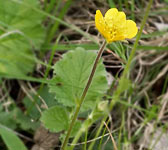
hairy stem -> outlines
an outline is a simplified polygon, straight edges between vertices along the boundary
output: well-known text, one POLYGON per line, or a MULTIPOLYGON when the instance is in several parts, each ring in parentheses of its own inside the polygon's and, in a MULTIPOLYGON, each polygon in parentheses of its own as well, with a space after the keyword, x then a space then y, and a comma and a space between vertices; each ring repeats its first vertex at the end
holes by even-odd
POLYGON ((98 52, 97 56, 94 62, 94 64, 92 70, 88 79, 88 81, 84 89, 81 97, 79 102, 76 107, 76 109, 73 116, 72 120, 67 133, 64 141, 62 145, 62 150, 64 150, 66 146, 70 136, 73 125, 74 127, 75 122, 77 119, 81 106, 86 96, 88 90, 90 86, 95 72, 97 67, 98 62, 103 52, 106 45, 106 41, 104 41, 98 52))

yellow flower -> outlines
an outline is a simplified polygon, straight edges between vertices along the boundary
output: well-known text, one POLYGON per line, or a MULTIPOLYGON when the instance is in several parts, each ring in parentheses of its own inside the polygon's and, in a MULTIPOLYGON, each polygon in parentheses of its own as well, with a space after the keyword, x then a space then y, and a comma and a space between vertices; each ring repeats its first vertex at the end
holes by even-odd
POLYGON ((99 10, 96 11, 95 19, 95 23, 96 27, 98 30, 104 37, 108 43, 115 41, 122 40, 123 40, 126 38, 130 39, 136 36, 138 29, 135 22, 131 20, 126 20, 126 16, 124 12, 121 12, 119 11, 115 8, 110 8, 106 13, 104 18, 99 10))

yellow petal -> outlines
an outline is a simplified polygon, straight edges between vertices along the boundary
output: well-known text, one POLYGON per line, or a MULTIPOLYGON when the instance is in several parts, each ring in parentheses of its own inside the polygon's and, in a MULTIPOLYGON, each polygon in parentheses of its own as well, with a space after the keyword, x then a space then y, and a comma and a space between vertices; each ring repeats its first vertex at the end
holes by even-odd
POLYGON ((115 8, 111 8, 113 9, 109 9, 106 13, 104 19, 105 19, 105 23, 106 23, 110 31, 110 41, 116 41, 116 39, 119 40, 121 39, 117 37, 122 37, 122 40, 125 34, 126 22, 126 16, 124 12, 120 12, 115 8))
POLYGON ((124 12, 118 12, 117 19, 116 17, 116 21, 118 25, 118 26, 123 27, 125 27, 126 21, 126 16, 124 12))
POLYGON ((119 21, 121 21, 121 22, 126 20, 126 16, 124 12, 118 12, 118 15, 116 19, 119 21))
POLYGON ((109 20, 114 20, 116 17, 118 13, 118 10, 116 8, 112 8, 108 10, 105 15, 105 21, 106 19, 109 20))
POLYGON ((138 27, 137 29, 136 24, 135 22, 131 20, 127 20, 126 23, 126 33, 125 38, 129 38, 130 39, 134 37, 134 35, 135 37, 138 31, 138 27))
POLYGON ((104 20, 104 19, 101 12, 99 11, 101 10, 97 10, 96 13, 95 18, 95 22, 96 28, 100 31, 98 32, 102 33, 105 25, 104 20))
POLYGON ((122 35, 118 35, 114 38, 113 42, 114 41, 124 40, 126 38, 122 35))
POLYGON ((118 12, 118 14, 115 20, 114 21, 115 27, 117 28, 118 32, 118 34, 121 34, 118 36, 123 36, 121 37, 125 36, 126 26, 126 16, 124 12, 118 12))
POLYGON ((95 23, 96 27, 98 30, 106 39, 106 41, 109 37, 108 32, 109 34, 108 29, 108 28, 106 24, 105 23, 104 17, 103 17, 101 12, 99 11, 101 10, 97 10, 96 12, 95 19, 95 23))

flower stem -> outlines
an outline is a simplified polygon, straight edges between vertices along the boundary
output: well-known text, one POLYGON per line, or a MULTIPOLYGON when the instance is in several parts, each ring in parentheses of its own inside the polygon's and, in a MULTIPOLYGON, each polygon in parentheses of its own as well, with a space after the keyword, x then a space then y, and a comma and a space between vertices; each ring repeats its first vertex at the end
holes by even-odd
POLYGON ((90 86, 95 72, 97 67, 98 62, 103 52, 106 45, 106 42, 105 39, 101 46, 99 50, 96 58, 94 62, 94 64, 92 70, 88 79, 88 81, 84 89, 81 97, 79 102, 76 107, 76 109, 73 116, 72 120, 67 133, 64 141, 62 145, 62 150, 64 150, 66 146, 70 136, 73 125, 74 127, 75 122, 77 119, 81 106, 86 96, 88 90, 90 86))
MULTIPOLYGON (((138 45, 138 42, 140 39, 142 32, 143 29, 147 20, 151 6, 152 6, 153 0, 149 0, 149 1, 145 14, 141 23, 141 25, 140 29, 136 38, 136 40, 133 47, 130 55, 126 65, 124 69, 124 71, 120 79, 121 80, 122 78, 126 78, 130 70, 130 67, 135 54, 137 49, 136 49, 138 45)), ((120 97, 121 93, 120 87, 121 88, 123 85, 123 81, 120 85, 120 82, 116 90, 113 94, 111 102, 109 108, 109 110, 112 110, 114 106, 117 102, 120 97)), ((108 116, 105 116, 103 120, 103 121, 101 121, 100 127, 99 128, 96 134, 95 138, 97 138, 98 137, 100 132, 103 127, 103 122, 105 120, 106 120, 108 116)), ((92 150, 95 143, 95 141, 93 141, 90 145, 88 149, 88 150, 92 150)))

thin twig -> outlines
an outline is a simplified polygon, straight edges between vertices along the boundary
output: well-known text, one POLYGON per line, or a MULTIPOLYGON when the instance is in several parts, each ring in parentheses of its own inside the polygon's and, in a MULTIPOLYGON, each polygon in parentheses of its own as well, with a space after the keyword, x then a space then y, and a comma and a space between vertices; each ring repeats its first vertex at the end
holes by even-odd
MULTIPOLYGON (((28 89, 26 89, 26 88, 23 83, 24 82, 19 81, 19 85, 20 83, 21 88, 24 92, 29 98, 33 103, 34 101, 33 97, 29 94, 28 89)), ((42 112, 40 108, 37 103, 35 105, 37 109, 40 113, 42 116, 42 112)))
POLYGON ((118 130, 114 130, 111 132, 98 137, 91 140, 86 141, 88 142, 83 142, 75 144, 68 143, 69 146, 75 145, 74 146, 82 145, 87 143, 87 144, 100 139, 104 137, 108 136, 112 133, 116 132, 118 130))
POLYGON ((34 94, 38 96, 38 97, 44 105, 47 110, 48 108, 48 106, 45 101, 34 89, 28 81, 28 85, 31 90, 34 94))
POLYGON ((115 150, 118 150, 116 143, 112 135, 110 130, 107 125, 105 121, 104 124, 109 132, 113 145, 115 150))

